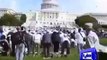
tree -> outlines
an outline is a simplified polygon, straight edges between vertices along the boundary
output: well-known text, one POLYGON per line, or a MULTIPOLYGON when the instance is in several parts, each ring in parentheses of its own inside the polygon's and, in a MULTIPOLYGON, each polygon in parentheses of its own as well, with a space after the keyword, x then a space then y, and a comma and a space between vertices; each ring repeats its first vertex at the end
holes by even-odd
POLYGON ((107 25, 102 25, 103 28, 107 28, 107 25))
POLYGON ((20 22, 14 15, 10 14, 3 14, 5 15, 1 17, 0 20, 0 26, 4 26, 2 25, 9 26, 18 26, 20 22))
POLYGON ((26 18, 27 18, 25 14, 22 14, 20 18, 21 25, 22 24, 25 22, 26 22, 26 18))
POLYGON ((94 26, 92 27, 95 29, 99 28, 100 26, 98 23, 98 22, 95 18, 88 15, 85 15, 78 17, 75 19, 75 23, 81 27, 84 27, 85 25, 85 23, 93 23, 94 26))

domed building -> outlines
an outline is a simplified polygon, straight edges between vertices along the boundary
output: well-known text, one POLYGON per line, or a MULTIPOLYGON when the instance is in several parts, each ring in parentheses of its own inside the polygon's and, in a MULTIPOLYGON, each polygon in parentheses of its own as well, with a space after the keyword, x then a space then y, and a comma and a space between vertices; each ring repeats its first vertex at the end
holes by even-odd
POLYGON ((27 16, 27 20, 25 24, 23 25, 28 26, 33 28, 36 27, 56 27, 57 26, 69 28, 74 28, 75 26, 75 21, 74 21, 77 16, 78 15, 66 12, 62 12, 60 8, 59 9, 58 0, 43 0, 41 5, 41 9, 38 11, 31 12, 33 11, 31 11, 26 14, 27 16))

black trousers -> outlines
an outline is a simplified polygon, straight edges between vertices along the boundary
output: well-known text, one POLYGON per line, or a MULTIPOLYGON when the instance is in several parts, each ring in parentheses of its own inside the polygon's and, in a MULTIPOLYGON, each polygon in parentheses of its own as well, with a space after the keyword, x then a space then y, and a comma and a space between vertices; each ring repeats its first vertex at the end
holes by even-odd
POLYGON ((43 56, 46 57, 50 57, 50 51, 51 43, 43 43, 43 56))
POLYGON ((65 54, 64 53, 65 50, 67 54, 70 54, 70 46, 68 42, 69 41, 64 41, 61 46, 61 54, 65 54))
POLYGON ((54 48, 54 52, 58 52, 59 50, 59 42, 55 41, 57 42, 53 42, 54 48))
POLYGON ((15 45, 13 41, 12 44, 12 50, 11 55, 14 56, 15 56, 15 45))

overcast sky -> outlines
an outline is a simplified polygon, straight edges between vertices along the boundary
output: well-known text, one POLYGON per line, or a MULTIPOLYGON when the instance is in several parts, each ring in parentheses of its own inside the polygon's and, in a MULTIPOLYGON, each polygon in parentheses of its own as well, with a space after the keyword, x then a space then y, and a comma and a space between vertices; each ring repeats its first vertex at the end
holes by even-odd
MULTIPOLYGON (((58 0, 58 1, 60 8, 64 11, 68 11, 76 13, 107 13, 107 0, 58 0)), ((42 2, 42 0, 0 0, 0 8, 10 8, 19 12, 26 12, 30 10, 40 10, 40 5, 42 2)))

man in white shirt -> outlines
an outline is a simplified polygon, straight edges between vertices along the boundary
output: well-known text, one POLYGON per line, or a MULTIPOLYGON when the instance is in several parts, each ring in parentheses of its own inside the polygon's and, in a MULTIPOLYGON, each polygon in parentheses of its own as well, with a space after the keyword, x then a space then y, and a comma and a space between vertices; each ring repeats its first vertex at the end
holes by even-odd
POLYGON ((32 56, 35 56, 35 54, 39 54, 40 46, 41 41, 42 37, 43 36, 39 34, 41 33, 34 32, 33 36, 32 34, 33 38, 33 43, 34 41, 33 46, 33 51, 34 55, 32 56))
POLYGON ((75 38, 77 45, 78 52, 81 53, 79 52, 84 49, 83 48, 84 43, 83 38, 84 38, 82 33, 81 33, 80 29, 76 29, 75 32, 75 38))
POLYGON ((98 47, 100 46, 99 41, 98 35, 93 31, 92 32, 93 24, 91 23, 87 23, 85 24, 87 28, 86 27, 86 32, 88 43, 89 41, 90 48, 96 48, 97 52, 99 49, 98 47))

